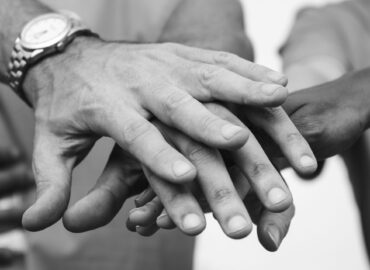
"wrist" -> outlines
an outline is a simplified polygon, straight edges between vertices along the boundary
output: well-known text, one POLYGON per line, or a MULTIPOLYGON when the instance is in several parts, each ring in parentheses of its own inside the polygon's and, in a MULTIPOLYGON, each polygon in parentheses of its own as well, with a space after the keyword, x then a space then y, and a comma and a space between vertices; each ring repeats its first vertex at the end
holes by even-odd
POLYGON ((0 25, 5 25, 7 26, 0 29, 0 42, 1 46, 0 51, 0 81, 7 84, 8 82, 8 64, 11 58, 11 54, 14 46, 15 41, 21 32, 22 28, 30 21, 34 18, 38 16, 52 11, 50 8, 36 1, 8 0, 2 3, 2 7, 0 10, 0 25))
POLYGON ((75 65, 82 59, 83 55, 87 48, 91 49, 95 48, 103 43, 103 41, 97 37, 91 36, 78 36, 62 51, 48 56, 32 65, 27 71, 23 83, 23 90, 27 99, 28 99, 34 108, 40 96, 44 94, 45 91, 49 92, 54 89, 53 85, 56 74, 61 74, 75 65))

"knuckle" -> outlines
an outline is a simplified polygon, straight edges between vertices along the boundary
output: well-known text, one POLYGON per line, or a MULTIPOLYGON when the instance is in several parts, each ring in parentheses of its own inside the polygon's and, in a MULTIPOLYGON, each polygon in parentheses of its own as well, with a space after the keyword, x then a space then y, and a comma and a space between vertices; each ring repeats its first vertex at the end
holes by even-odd
POLYGON ((206 115, 208 116, 202 116, 200 123, 203 130, 206 131, 212 129, 214 125, 215 126, 218 121, 219 120, 215 117, 206 115))
POLYGON ((264 175, 272 171, 272 166, 266 163, 257 163, 255 164, 254 164, 249 172, 249 176, 253 179, 257 178, 261 178, 264 175))
POLYGON ((302 135, 298 132, 291 132, 293 133, 288 133, 286 136, 286 138, 287 142, 291 144, 292 143, 299 143, 303 140, 302 135))
POLYGON ((213 153, 208 149, 200 145, 196 144, 192 145, 191 145, 187 151, 188 156, 190 160, 198 164, 201 163, 207 163, 207 161, 213 160, 213 153))
POLYGON ((192 101, 192 97, 189 95, 183 92, 176 92, 178 91, 170 93, 165 97, 164 105, 164 109, 167 115, 171 117, 172 116, 174 112, 178 111, 181 107, 185 106, 188 104, 192 101))
POLYGON ((298 118, 292 117, 293 121, 298 129, 306 140, 310 142, 314 142, 319 141, 323 138, 326 131, 325 125, 323 125, 323 124, 319 119, 308 116, 303 116, 305 117, 298 118))
POLYGON ((202 85, 206 88, 212 88, 214 85, 220 71, 220 68, 210 65, 204 65, 201 69, 200 67, 199 76, 199 80, 201 84, 202 85))
POLYGON ((253 74, 254 72, 254 74, 259 73, 261 73, 262 68, 259 65, 252 62, 249 62, 248 69, 249 72, 253 74))
POLYGON ((284 114, 284 112, 282 108, 280 107, 268 107, 270 108, 265 108, 262 110, 261 111, 262 115, 266 120, 271 121, 275 121, 280 120, 283 118, 284 114))
POLYGON ((235 61, 236 57, 236 56, 230 53, 221 51, 222 52, 219 52, 215 53, 214 58, 214 63, 218 65, 226 66, 227 67, 231 65, 231 63, 235 61))
POLYGON ((145 121, 134 121, 130 120, 123 128, 123 136, 125 143, 130 144, 134 143, 138 139, 143 136, 147 135, 148 133, 152 131, 152 127, 150 123, 145 121))
POLYGON ((230 188, 224 187, 223 188, 219 188, 214 191, 212 195, 214 200, 217 202, 222 203, 228 201, 229 201, 233 198, 235 194, 230 188))
POLYGON ((167 161, 172 157, 173 157, 171 148, 167 147, 163 147, 157 151, 153 156, 153 160, 159 163, 164 163, 162 162, 167 161))

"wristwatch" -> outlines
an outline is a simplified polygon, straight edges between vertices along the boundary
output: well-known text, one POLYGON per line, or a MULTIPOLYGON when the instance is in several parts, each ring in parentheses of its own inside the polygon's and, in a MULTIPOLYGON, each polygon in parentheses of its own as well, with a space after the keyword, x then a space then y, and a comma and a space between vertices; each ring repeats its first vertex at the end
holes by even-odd
POLYGON ((35 18, 25 25, 15 43, 8 68, 9 80, 10 87, 25 101, 30 105, 25 96, 22 85, 27 70, 34 64, 47 56, 63 51, 66 47, 77 35, 89 35, 98 36, 85 26, 77 15, 69 11, 64 11, 60 13, 50 13, 39 16, 35 18))

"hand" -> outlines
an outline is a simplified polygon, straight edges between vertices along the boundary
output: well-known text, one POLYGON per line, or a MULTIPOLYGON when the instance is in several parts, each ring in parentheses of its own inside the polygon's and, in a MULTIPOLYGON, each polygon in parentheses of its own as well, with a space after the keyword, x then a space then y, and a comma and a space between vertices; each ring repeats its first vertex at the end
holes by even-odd
MULTIPOLYGON (((26 163, 24 158, 17 149, 16 147, 9 147, 5 148, 0 148, 0 233, 5 233, 14 229, 22 227, 21 221, 24 210, 25 211, 26 207, 21 198, 24 193, 32 188, 34 184, 32 171, 26 163)), ((19 256, 18 252, 15 252, 6 248, 0 248, 0 267, 10 266, 19 256)))
POLYGON ((30 230, 39 230, 51 225, 59 219, 67 208, 70 194, 71 171, 88 153, 97 139, 103 136, 110 136, 125 150, 157 175, 169 181, 182 182, 194 179, 196 172, 194 166, 181 154, 167 143, 159 132, 148 120, 153 115, 165 124, 176 128, 198 141, 217 148, 234 149, 243 145, 249 136, 246 130, 221 119, 210 112, 197 100, 204 101, 219 99, 250 105, 273 106, 282 103, 287 95, 287 89, 273 82, 287 81, 282 75, 227 53, 203 50, 174 44, 140 45, 132 45, 104 42, 98 39, 79 37, 71 44, 64 53, 45 59, 30 70, 24 84, 24 88, 35 109, 36 120, 33 165, 37 189, 37 201, 23 216, 23 225, 30 230), (270 83, 260 83, 261 78, 271 78, 270 83))
MULTIPOLYGON (((285 236, 294 213, 294 205, 284 200, 284 207, 274 207, 266 191, 281 188, 281 184, 286 185, 275 170, 248 171, 248 163, 250 168, 262 167, 266 168, 273 167, 254 139, 250 137, 246 146, 235 152, 240 152, 233 156, 243 160, 239 164, 239 173, 231 173, 235 187, 225 189, 225 185, 232 181, 225 181, 225 176, 220 170, 220 165, 213 165, 215 158, 207 150, 197 146, 197 152, 201 159, 193 161, 199 171, 198 180, 206 197, 197 198, 204 211, 208 211, 201 202, 209 202, 212 211, 226 234, 233 238, 241 238, 246 236, 251 230, 242 230, 235 234, 230 234, 224 221, 230 221, 233 215, 239 217, 244 215, 242 206, 239 216, 235 212, 238 207, 229 202, 233 199, 245 198, 250 188, 245 176, 256 191, 248 196, 246 205, 253 221, 258 224, 258 232, 260 241, 265 248, 271 251, 276 250, 285 236), (219 214, 218 208, 223 208, 227 209, 219 214), (223 192, 216 192, 224 185, 223 192), (250 197, 254 197, 255 203, 251 203, 250 197), (208 183, 202 177, 211 179, 208 183), (221 196, 212 195, 213 191, 221 196), (248 153, 252 155, 249 160, 248 153), (239 194, 235 193, 236 188, 239 194), (257 158, 262 155, 262 159, 257 158), (216 180, 218 175, 220 180, 216 180), (277 182, 273 181, 280 178, 277 182), (221 195, 225 195, 226 199, 221 195)), ((184 188, 166 183, 154 176, 146 174, 150 183, 155 192, 146 191, 136 199, 136 203, 139 208, 131 211, 128 221, 128 228, 146 236, 151 235, 157 231, 158 227, 169 229, 176 227, 187 233, 181 221, 185 224, 186 218, 190 213, 192 225, 195 225, 195 217, 199 215, 199 207, 194 206, 196 200, 184 188), (163 208, 162 203, 167 210, 160 215, 163 208)), ((302 148, 312 157, 309 147, 302 138, 296 141, 297 145, 293 145, 292 152, 287 152, 290 159, 295 151, 303 157, 302 148)), ((226 118, 233 116, 219 106, 213 105, 207 105, 213 112, 226 118)), ((202 226, 199 218, 198 221, 197 232, 192 231, 188 234, 196 234, 201 232, 205 225, 204 220, 202 226)), ((290 138, 282 135, 288 131, 292 132, 291 126, 289 130, 280 129, 273 131, 281 137, 290 138)), ((176 138, 173 142, 181 148, 181 141, 185 138, 176 138)), ((250 219, 248 214, 248 226, 251 226, 250 219)), ((298 166, 298 171, 306 171, 298 166)), ((289 126, 289 122, 281 127, 289 126)), ((271 117, 271 121, 276 120, 271 117)))
MULTIPOLYGON (((195 165, 198 171, 198 180, 206 199, 224 231, 229 236, 233 238, 241 238, 249 234, 251 227, 251 220, 237 192, 243 192, 244 188, 234 187, 218 151, 210 149, 191 140, 185 136, 158 123, 163 134, 188 157, 195 165), (235 231, 236 226, 230 226, 229 222, 233 217, 237 217, 236 221, 242 222, 244 218, 244 224, 235 231)), ((123 182, 128 182, 125 176, 129 175, 130 167, 121 165, 126 164, 124 151, 121 156, 116 154, 111 157, 101 179, 99 180, 100 184, 93 188, 89 195, 68 210, 64 218, 65 226, 72 231, 83 231, 102 226, 109 222, 121 207, 125 196, 119 193, 123 182)), ((283 211, 282 215, 277 215, 279 219, 285 215, 285 209, 290 209, 287 213, 291 213, 291 195, 280 175, 275 170, 255 139, 251 134, 247 144, 233 155, 244 173, 250 180, 266 208, 275 211, 283 211)), ((146 176, 168 211, 171 217, 179 228, 184 232, 191 235, 200 233, 204 228, 205 222, 202 210, 197 201, 187 187, 167 183, 146 169, 146 176), (190 215, 193 224, 188 224, 185 217, 190 215)), ((207 108, 224 119, 230 118, 230 121, 236 124, 242 124, 230 112, 215 104, 208 104, 207 108)), ((148 222, 151 228, 137 231, 142 234, 154 233, 157 228, 155 216, 144 220, 140 224, 144 227, 148 222)), ((307 153, 313 157, 306 142, 302 139, 300 145, 295 146, 300 155, 307 153)), ((298 166, 298 170, 307 172, 307 168, 298 166)), ((131 223, 135 224, 137 221, 134 217, 131 223)), ((250 185, 243 179, 244 184, 250 185)), ((309 170, 316 169, 312 166, 309 170)), ((286 220, 289 225, 290 219, 286 220)), ((285 131, 280 129, 280 133, 285 131)))
POLYGON ((317 158, 322 159, 329 157, 342 152, 350 147, 361 135, 368 126, 369 122, 369 117, 370 83, 369 77, 370 69, 347 75, 337 80, 311 88, 296 92, 292 94, 284 105, 285 109, 297 127, 310 144, 317 158))

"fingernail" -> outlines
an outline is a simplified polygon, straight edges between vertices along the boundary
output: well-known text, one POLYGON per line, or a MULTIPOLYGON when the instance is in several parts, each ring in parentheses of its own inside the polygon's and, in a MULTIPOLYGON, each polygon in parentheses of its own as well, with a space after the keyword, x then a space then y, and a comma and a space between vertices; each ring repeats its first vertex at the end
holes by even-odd
POLYGON ((280 188, 272 188, 269 192, 268 194, 268 198, 270 202, 274 205, 278 204, 285 200, 287 197, 286 192, 280 188))
POLYGON ((300 160, 301 166, 306 167, 312 167, 316 166, 316 161, 311 157, 307 155, 303 155, 305 156, 302 156, 300 160))
POLYGON ((168 219, 168 215, 166 213, 162 213, 161 215, 157 217, 156 221, 157 225, 160 225, 160 223, 163 223, 167 221, 168 219))
POLYGON ((270 96, 274 94, 281 89, 283 89, 280 85, 268 84, 264 84, 261 89, 265 94, 270 96))
POLYGON ((149 188, 148 188, 146 189, 140 194, 135 198, 135 203, 136 207, 144 206, 142 205, 145 203, 141 201, 145 201, 147 196, 153 191, 149 188))
POLYGON ((173 163, 173 171, 175 175, 179 177, 184 175, 188 173, 193 169, 192 166, 187 163, 183 161, 177 161, 173 163))
POLYGON ((129 216, 130 215, 138 211, 138 208, 133 208, 135 209, 131 209, 129 212, 129 216))
POLYGON ((271 81, 277 83, 281 85, 286 85, 288 80, 286 76, 277 72, 271 72, 267 74, 267 78, 271 81))
POLYGON ((202 222, 199 216, 195 214, 189 214, 185 216, 183 220, 183 225, 184 229, 189 230, 193 230, 200 227, 202 224, 202 222))
POLYGON ((267 228, 267 232, 271 240, 274 244, 276 249, 278 249, 281 243, 280 236, 280 232, 276 226, 272 225, 267 228))
POLYGON ((228 222, 228 225, 227 223, 229 233, 236 233, 243 230, 247 227, 248 227, 248 224, 244 217, 243 217, 239 215, 231 218, 228 222))
POLYGON ((234 137, 235 135, 243 130, 244 129, 240 127, 235 125, 228 124, 224 126, 223 126, 221 131, 224 138, 228 140, 234 137))

